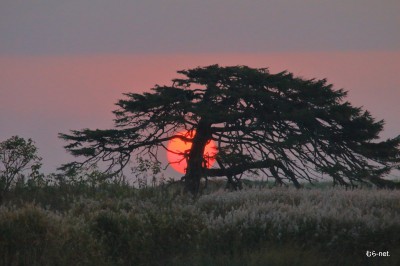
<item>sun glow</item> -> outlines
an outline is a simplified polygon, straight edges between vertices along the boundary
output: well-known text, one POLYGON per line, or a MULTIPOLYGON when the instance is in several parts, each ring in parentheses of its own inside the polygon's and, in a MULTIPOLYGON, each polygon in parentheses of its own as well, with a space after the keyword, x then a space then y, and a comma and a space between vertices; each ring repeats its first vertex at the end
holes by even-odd
MULTIPOLYGON (((167 157, 168 161, 173 169, 180 173, 185 173, 187 166, 187 161, 185 157, 187 156, 190 150, 192 143, 183 140, 178 138, 176 138, 169 141, 167 147, 168 151, 167 152, 167 157)), ((212 140, 206 144, 203 157, 206 161, 206 165, 209 169, 215 162, 215 155, 217 152, 217 148, 215 142, 212 140)), ((189 138, 193 138, 196 132, 194 131, 184 131, 176 134, 184 136, 189 138)))

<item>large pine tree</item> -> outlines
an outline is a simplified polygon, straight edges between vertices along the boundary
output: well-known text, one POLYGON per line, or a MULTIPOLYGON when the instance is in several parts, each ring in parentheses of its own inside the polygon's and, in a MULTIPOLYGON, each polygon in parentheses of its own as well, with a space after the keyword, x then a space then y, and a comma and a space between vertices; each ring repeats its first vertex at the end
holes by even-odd
POLYGON ((335 90, 326 80, 302 79, 286 71, 272 75, 267 69, 256 69, 245 66, 221 67, 217 65, 213 65, 178 72, 184 78, 174 79, 172 86, 156 86, 152 91, 141 94, 127 93, 125 99, 118 102, 119 109, 114 112, 116 116, 114 129, 106 130, 94 130, 86 129, 59 135, 70 143, 65 148, 75 155, 87 158, 74 166, 88 164, 102 160, 110 163, 107 171, 115 173, 125 167, 130 160, 132 152, 136 151, 158 161, 157 152, 159 148, 166 148, 166 142, 175 138, 180 138, 193 143, 187 157, 188 166, 184 179, 186 190, 195 194, 199 191, 200 178, 215 176, 226 176, 232 184, 237 185, 238 175, 251 171, 257 171, 274 178, 279 183, 291 182, 297 187, 301 186, 298 180, 303 179, 313 181, 323 174, 328 175, 336 182, 343 185, 354 185, 355 181, 371 182, 381 187, 395 187, 396 183, 383 179, 400 161, 400 137, 383 141, 379 140, 379 134, 383 129, 384 121, 375 121, 370 113, 352 105, 344 100, 347 94, 343 89, 335 90), (210 140, 214 140, 218 147, 217 161, 218 168, 206 169, 203 154, 205 146, 210 140), (184 130, 195 130, 196 134, 191 139, 178 133, 184 130))

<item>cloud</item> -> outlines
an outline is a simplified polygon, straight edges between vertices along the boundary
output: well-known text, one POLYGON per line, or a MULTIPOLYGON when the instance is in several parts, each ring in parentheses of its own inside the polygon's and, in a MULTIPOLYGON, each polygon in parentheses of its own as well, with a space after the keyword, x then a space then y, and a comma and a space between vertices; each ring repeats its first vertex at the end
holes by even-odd
POLYGON ((17 1, 5 0, 0 5, 0 54, 50 55, 114 53, 164 53, 277 52, 373 50, 395 50, 400 48, 400 33, 397 28, 400 23, 400 2, 387 0, 383 3, 371 0, 341 1, 318 1, 314 0, 296 1, 261 1, 217 0, 121 1, 74 0, 70 1, 17 1))

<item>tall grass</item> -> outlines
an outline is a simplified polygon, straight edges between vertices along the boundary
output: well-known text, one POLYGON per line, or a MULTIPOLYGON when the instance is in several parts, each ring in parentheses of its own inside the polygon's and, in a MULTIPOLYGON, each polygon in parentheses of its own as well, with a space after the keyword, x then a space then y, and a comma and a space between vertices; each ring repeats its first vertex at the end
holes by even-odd
POLYGON ((10 194, 8 199, 0 208, 0 264, 5 265, 322 265, 400 265, 400 191, 375 190, 313 189, 296 190, 291 188, 251 189, 238 192, 227 192, 219 190, 195 199, 181 194, 177 188, 160 187, 137 190, 126 185, 104 184, 95 188, 82 186, 79 190, 69 187, 37 188, 36 193, 20 190, 17 195, 10 194), (389 251, 390 257, 380 258, 366 258, 366 250, 389 251))

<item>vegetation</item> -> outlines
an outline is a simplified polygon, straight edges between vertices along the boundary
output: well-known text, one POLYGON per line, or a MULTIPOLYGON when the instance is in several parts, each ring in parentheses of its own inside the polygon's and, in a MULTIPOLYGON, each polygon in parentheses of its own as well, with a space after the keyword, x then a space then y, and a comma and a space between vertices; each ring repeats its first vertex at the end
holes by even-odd
POLYGON ((254 69, 242 66, 224 67, 214 65, 178 72, 186 77, 174 80, 172 86, 156 86, 151 93, 125 95, 129 98, 117 102, 120 109, 115 111, 117 128, 109 130, 83 130, 59 135, 70 143, 66 147, 73 155, 86 157, 84 161, 64 165, 64 172, 45 176, 40 173, 41 159, 33 142, 16 136, 0 143, 0 265, 194 265, 400 265, 400 190, 376 189, 400 187, 400 182, 383 179, 384 175, 399 167, 400 157, 400 137, 383 141, 378 137, 383 128, 383 121, 376 122, 368 112, 342 101, 347 92, 333 89, 325 80, 304 80, 286 72, 271 74, 265 69, 254 69), (183 182, 166 181, 157 154, 159 148, 166 148, 165 142, 176 138, 191 142, 191 149, 180 154, 189 162, 183 182), (211 140, 218 144, 217 168, 207 169, 203 155, 205 145, 211 140), (335 189, 324 184, 319 187, 303 186, 300 180, 315 182, 322 173, 331 176, 335 189), (128 183, 121 171, 130 161, 133 154, 138 155, 136 168, 132 169, 135 183, 128 183), (262 175, 275 182, 244 180, 242 174, 262 175), (109 163, 105 172, 96 167, 99 161, 109 163), (194 138, 179 133, 182 129, 194 133, 194 138), (369 251, 385 256, 368 258, 369 251), (227 177, 227 186, 215 177, 227 177), (234 190, 243 186, 244 190, 229 193, 227 187, 234 190))
POLYGON ((136 189, 127 184, 107 181, 91 182, 61 180, 60 176, 43 184, 25 183, 11 189, 0 208, 0 265, 7 265, 303 265, 400 265, 400 191, 377 190, 372 188, 349 190, 341 188, 319 188, 298 190, 282 187, 269 188, 260 183, 252 183, 262 186, 245 189, 239 192, 227 192, 222 189, 223 184, 213 183, 214 189, 196 199, 184 194, 178 183, 167 183, 154 187, 136 189), (365 255, 367 250, 389 251, 390 257, 369 258, 365 255))
POLYGON ((398 185, 382 178, 400 163, 400 137, 383 141, 379 141, 379 134, 383 129, 384 121, 375 121, 369 112, 353 106, 344 99, 347 93, 343 89, 335 90, 325 80, 303 79, 286 72, 272 74, 266 69, 255 69, 244 66, 226 67, 213 65, 178 72, 185 77, 174 79, 172 86, 156 86, 152 91, 141 94, 127 93, 127 99, 121 100, 117 103, 119 109, 113 112, 116 116, 114 129, 106 130, 75 130, 68 134, 59 135, 70 143, 65 148, 74 155, 85 157, 85 161, 72 163, 66 166, 77 166, 88 165, 102 161, 109 162, 107 173, 118 173, 129 163, 132 154, 136 153, 156 161, 159 148, 166 148, 165 142, 176 137, 192 143, 190 150, 182 152, 182 156, 186 158, 188 167, 184 178, 186 190, 194 194, 198 193, 201 178, 225 176, 234 187, 240 187, 240 175, 251 172, 269 176, 281 184, 290 182, 297 187, 301 186, 299 178, 312 182, 325 174, 341 185, 354 186, 354 182, 369 181, 380 187, 394 187, 398 185), (218 168, 207 169, 203 155, 205 146, 211 140, 215 141, 219 149, 216 157, 218 168), (195 133, 193 138, 177 133, 184 130, 195 133))
POLYGON ((42 176, 39 172, 41 165, 41 158, 37 154, 37 149, 34 143, 31 139, 26 140, 18 136, 14 136, 4 141, 0 142, 0 204, 3 197, 16 182, 23 182, 27 178, 30 180, 41 178, 42 176))

